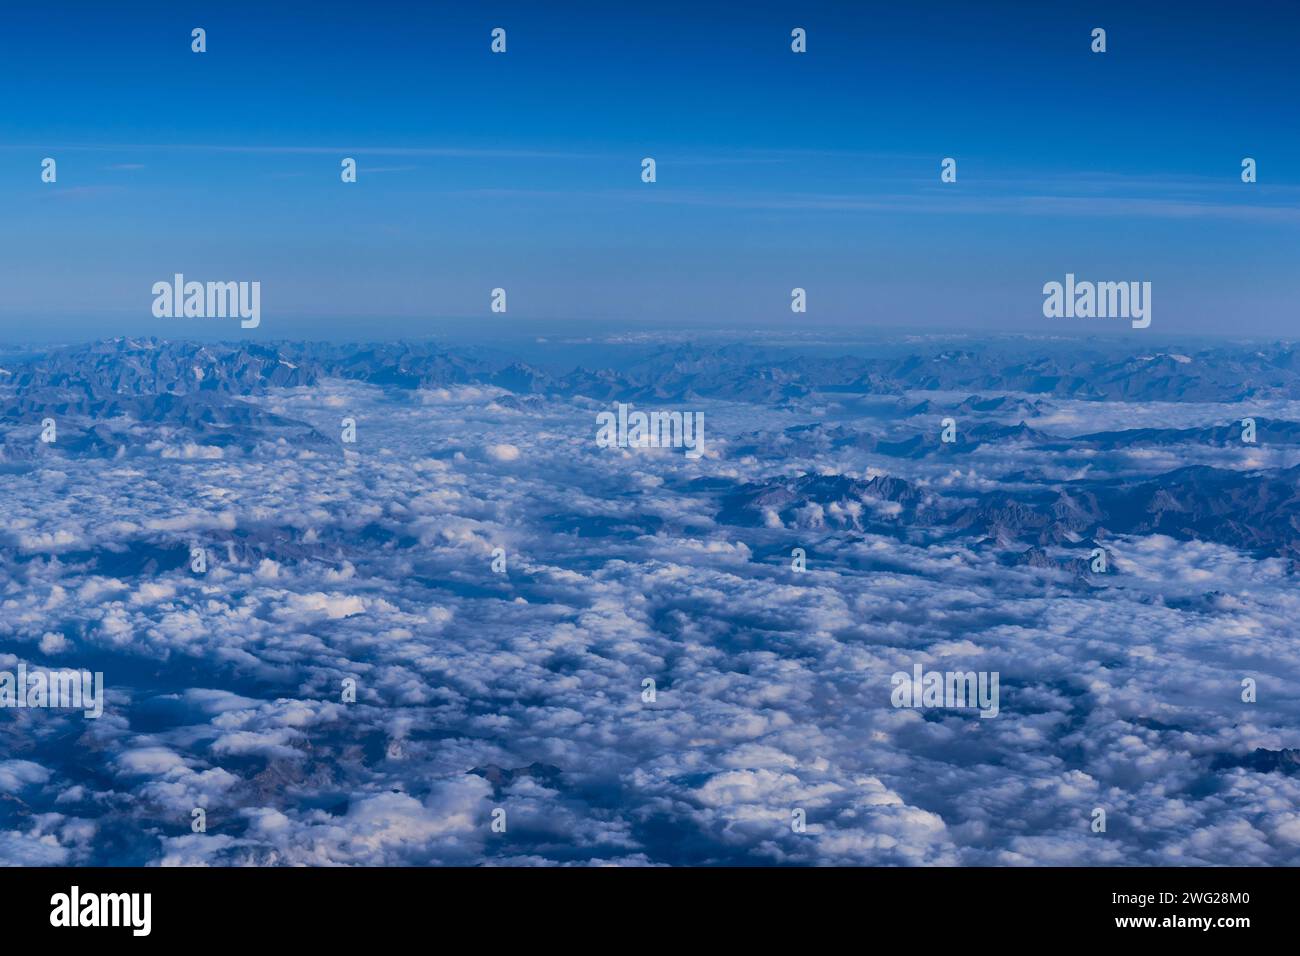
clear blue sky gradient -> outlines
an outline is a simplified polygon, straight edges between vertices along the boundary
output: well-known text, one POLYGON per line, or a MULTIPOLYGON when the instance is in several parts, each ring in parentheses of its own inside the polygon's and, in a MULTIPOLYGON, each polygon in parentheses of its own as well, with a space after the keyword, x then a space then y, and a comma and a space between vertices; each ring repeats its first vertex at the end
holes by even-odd
POLYGON ((1299 5, 1267 0, 1257 3, 514 3, 60 3, 11 5, 0 32, 0 339, 77 339, 123 334, 254 334, 152 317, 150 285, 181 271, 189 278, 262 282, 262 337, 419 335, 449 321, 516 330, 569 322, 603 331, 644 325, 908 327, 981 331, 1119 332, 1128 328, 1042 318, 1042 283, 1065 276, 1153 282, 1153 333, 1294 335, 1300 294, 1299 5), (808 316, 789 313, 791 287, 808 288, 808 316), (490 289, 508 289, 508 316, 488 313, 490 289), (1259 184, 1240 183, 1242 157, 1258 159, 1259 184), (342 157, 358 159, 359 183, 339 182, 342 157), (657 158, 658 183, 640 183, 641 157, 657 158), (790 29, 807 28, 809 53, 790 52, 790 29), (42 157, 58 159, 58 183, 40 183, 42 157), (958 183, 940 183, 940 160, 958 159, 958 183), (492 55, 489 32, 508 30, 508 54, 492 55), (208 53, 190 53, 192 27, 207 29, 208 53), (1108 30, 1108 53, 1090 52, 1090 30, 1108 30))

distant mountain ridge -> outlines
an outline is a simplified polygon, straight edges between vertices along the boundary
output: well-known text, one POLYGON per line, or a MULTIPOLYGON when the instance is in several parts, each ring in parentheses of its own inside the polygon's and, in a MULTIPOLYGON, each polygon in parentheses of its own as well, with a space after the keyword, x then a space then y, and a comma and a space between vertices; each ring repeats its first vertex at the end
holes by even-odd
MULTIPOLYGON (((1289 345, 1141 357, 1017 360, 1003 367, 998 350, 937 348, 901 358, 776 356, 772 350, 743 345, 707 348, 694 344, 629 353, 619 367, 554 373, 520 362, 426 344, 400 343, 357 347, 303 343, 213 345, 121 338, 6 361, 0 380, 0 463, 25 469, 46 455, 109 459, 171 442, 171 456, 253 455, 259 451, 341 454, 340 442, 313 427, 241 400, 273 389, 313 386, 332 378, 400 389, 490 386, 510 392, 503 403, 562 398, 664 403, 706 397, 774 406, 815 392, 860 391, 895 397, 902 427, 881 435, 846 424, 819 422, 737 436, 727 454, 779 459, 853 450, 908 461, 967 454, 987 445, 1082 454, 1185 443, 1221 448, 1242 444, 1239 422, 1188 428, 1133 428, 1060 437, 1026 423, 998 423, 1042 410, 1041 400, 983 394, 1002 390, 1131 401, 1233 401, 1260 394, 1300 397, 1300 359, 1289 345), (954 442, 942 443, 912 420, 950 410, 966 416, 954 442), (38 443, 34 431, 47 416, 60 422, 57 445, 38 443), (936 389, 968 397, 907 403, 905 391, 936 389)), ((1300 559, 1300 467, 1237 470, 1199 465, 1141 477, 1091 476, 1066 481, 1015 475, 1020 488, 989 491, 945 490, 895 476, 861 479, 835 474, 800 474, 736 483, 712 476, 691 487, 696 494, 716 496, 716 521, 740 527, 805 526, 909 536, 963 536, 1022 551, 1029 563, 1048 561, 1044 548, 1078 548, 1117 535, 1163 534, 1181 540, 1213 541, 1259 554, 1300 559)), ((1262 417, 1256 419, 1259 443, 1274 447, 1300 446, 1300 423, 1262 417)), ((612 519, 608 528, 592 523, 590 533, 636 533, 636 527, 612 519)))
POLYGON ((268 388, 311 385, 328 376, 406 389, 489 384, 519 394, 546 394, 632 401, 720 398, 775 403, 820 391, 896 395, 909 391, 1015 392, 1080 400, 1196 402, 1236 402, 1254 399, 1300 399, 1300 348, 1284 342, 1265 347, 1225 346, 1191 352, 1128 357, 1098 353, 1069 358, 1057 356, 1029 359, 996 346, 981 349, 932 347, 904 357, 864 356, 817 357, 743 345, 707 347, 692 343, 630 352, 620 366, 592 370, 578 367, 561 374, 512 359, 488 359, 471 351, 411 343, 347 346, 314 343, 230 344, 205 345, 150 339, 121 338, 65 348, 5 364, 9 375, 0 377, 0 387, 50 387, 136 394, 211 392, 248 395, 268 388))

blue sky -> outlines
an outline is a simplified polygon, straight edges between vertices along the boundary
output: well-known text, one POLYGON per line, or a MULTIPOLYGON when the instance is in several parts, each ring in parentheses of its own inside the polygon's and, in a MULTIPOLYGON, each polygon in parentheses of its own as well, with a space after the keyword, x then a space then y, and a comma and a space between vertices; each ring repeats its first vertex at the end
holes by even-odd
POLYGON ((1119 332, 1041 317, 1042 283, 1065 276, 1153 282, 1153 334, 1291 334, 1300 284, 1300 129, 1294 121, 1300 13, 1292 4, 980 4, 549 4, 422 4, 128 3, 110 7, 92 3, 28 5, 9 11, 0 38, 0 289, 0 337, 70 339, 122 334, 372 338, 481 323, 486 333, 576 326, 604 332, 643 325, 892 327, 986 331, 1119 332), (195 280, 260 280, 264 320, 257 332, 152 317, 150 286, 178 271, 195 280), (791 287, 808 288, 809 314, 789 312, 791 287), (508 289, 509 314, 489 314, 489 291, 508 289), (1241 157, 1258 159, 1260 183, 1240 183, 1241 157), (339 182, 341 157, 358 159, 359 183, 339 182), (792 27, 807 28, 809 53, 790 53, 792 27), (640 183, 641 157, 657 158, 658 183, 640 183), (58 159, 58 183, 40 183, 40 159, 58 159), (489 31, 508 30, 508 53, 490 54, 489 31), (944 156, 958 159, 958 183, 939 183, 944 156), (192 27, 208 30, 208 53, 190 53, 192 27), (1090 30, 1108 30, 1108 53, 1090 53, 1090 30))

